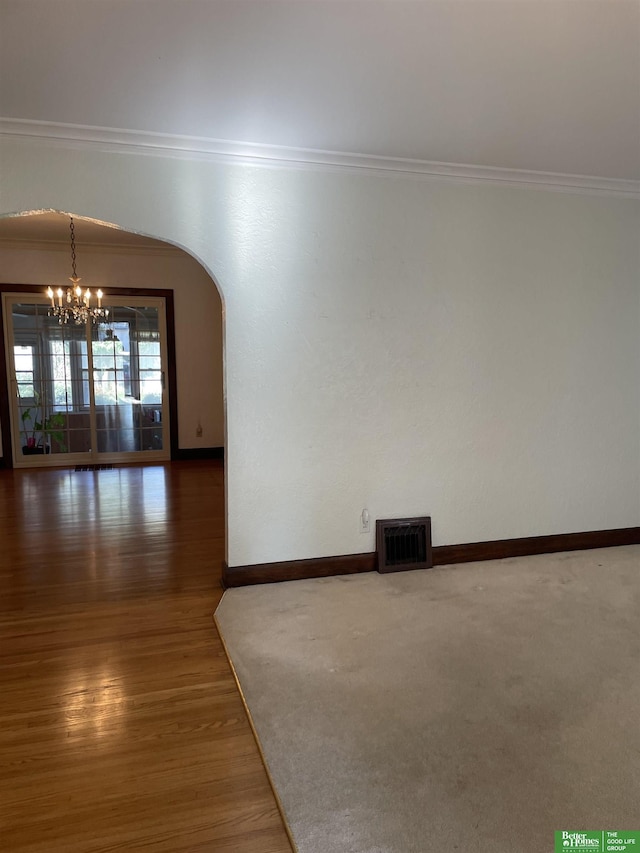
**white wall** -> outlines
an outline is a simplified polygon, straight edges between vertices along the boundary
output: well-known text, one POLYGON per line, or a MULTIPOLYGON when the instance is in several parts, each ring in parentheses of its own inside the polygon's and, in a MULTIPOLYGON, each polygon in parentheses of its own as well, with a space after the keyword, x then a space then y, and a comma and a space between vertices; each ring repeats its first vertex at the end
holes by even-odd
MULTIPOLYGON (((222 305, 217 289, 201 265, 184 252, 170 247, 165 250, 109 250, 77 245, 78 269, 85 285, 107 291, 113 287, 173 289, 176 327, 176 364, 179 432, 178 441, 180 448, 224 446, 224 413, 222 379, 222 305), (201 438, 196 437, 196 428, 199 421, 204 431, 201 438)), ((67 285, 70 268, 69 247, 28 249, 0 244, 0 282, 15 284, 67 285)))
POLYGON ((254 167, 6 141, 2 151, 4 180, 0 195, 0 213, 47 207, 93 217, 177 243, 200 259, 221 287, 225 303, 227 428, 228 560, 230 565, 372 551, 375 537, 358 533, 359 512, 367 506, 372 518, 431 514, 436 545, 637 525, 640 521, 639 253, 640 205, 636 200, 338 172, 254 167))

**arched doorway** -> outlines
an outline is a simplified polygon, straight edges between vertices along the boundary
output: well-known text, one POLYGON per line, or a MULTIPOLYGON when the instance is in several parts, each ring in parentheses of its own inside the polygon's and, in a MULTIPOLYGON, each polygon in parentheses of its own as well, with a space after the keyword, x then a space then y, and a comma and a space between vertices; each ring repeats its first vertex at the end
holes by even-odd
POLYGON ((49 317, 45 286, 66 287, 71 267, 68 238, 69 215, 49 212, 0 219, 0 253, 3 271, 4 337, 0 411, 4 464, 25 467, 85 462, 88 454, 115 461, 152 461, 198 455, 221 454, 224 442, 224 418, 222 384, 222 303, 214 283, 197 261, 177 247, 75 215, 78 264, 83 286, 102 289, 111 308, 109 321, 92 327, 60 326, 55 317, 49 317))

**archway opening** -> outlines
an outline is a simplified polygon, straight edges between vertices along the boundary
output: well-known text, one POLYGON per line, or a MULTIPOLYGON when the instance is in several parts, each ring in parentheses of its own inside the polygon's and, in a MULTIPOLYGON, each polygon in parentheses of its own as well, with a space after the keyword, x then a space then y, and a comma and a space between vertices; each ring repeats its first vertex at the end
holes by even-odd
MULTIPOLYGON (((168 243, 74 215, 78 272, 82 277, 83 286, 101 289, 107 293, 153 292, 172 295, 174 311, 175 355, 168 371, 173 374, 176 403, 172 457, 177 458, 203 458, 223 455, 225 428, 223 381, 223 320, 222 301, 215 282, 199 262, 182 249, 168 243)), ((69 214, 47 211, 26 215, 0 217, 0 254, 3 272, 2 290, 39 295, 49 286, 66 288, 71 270, 69 243, 69 214)), ((6 437, 3 433, 2 454, 6 460, 6 437)))

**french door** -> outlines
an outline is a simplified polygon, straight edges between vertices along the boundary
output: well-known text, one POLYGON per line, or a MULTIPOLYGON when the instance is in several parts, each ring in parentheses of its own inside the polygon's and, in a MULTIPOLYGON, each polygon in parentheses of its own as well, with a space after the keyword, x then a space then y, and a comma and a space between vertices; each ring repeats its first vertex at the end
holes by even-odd
POLYGON ((4 294, 5 339, 11 406, 11 429, 14 467, 30 467, 111 462, 166 460, 170 458, 168 395, 165 380, 167 373, 165 300, 161 297, 117 298, 102 301, 109 310, 108 322, 84 325, 62 324, 48 314, 48 303, 42 297, 23 294, 4 294))

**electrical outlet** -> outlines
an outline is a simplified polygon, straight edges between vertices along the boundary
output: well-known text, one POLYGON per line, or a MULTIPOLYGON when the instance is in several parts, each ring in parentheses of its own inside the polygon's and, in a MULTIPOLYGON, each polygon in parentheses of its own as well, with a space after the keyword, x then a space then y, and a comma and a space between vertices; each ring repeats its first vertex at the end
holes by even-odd
POLYGON ((368 510, 365 507, 362 511, 360 518, 360 533, 369 533, 370 529, 370 518, 368 510))

